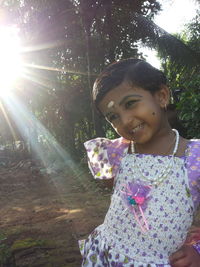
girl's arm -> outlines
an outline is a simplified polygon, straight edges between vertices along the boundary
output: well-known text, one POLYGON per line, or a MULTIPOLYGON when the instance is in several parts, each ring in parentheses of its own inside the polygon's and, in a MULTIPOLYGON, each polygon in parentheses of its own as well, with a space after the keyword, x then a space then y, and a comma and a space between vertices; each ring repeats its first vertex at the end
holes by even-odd
POLYGON ((171 267, 199 267, 200 265, 200 254, 192 247, 194 246, 184 245, 177 251, 170 256, 170 261, 171 267))
POLYGON ((170 263, 172 267, 199 267, 200 265, 200 228, 198 227, 192 227, 188 234, 187 238, 184 245, 177 251, 170 256, 170 263))
POLYGON ((114 184, 114 178, 110 178, 112 179, 104 180, 103 179, 104 186, 107 188, 112 189, 114 184))

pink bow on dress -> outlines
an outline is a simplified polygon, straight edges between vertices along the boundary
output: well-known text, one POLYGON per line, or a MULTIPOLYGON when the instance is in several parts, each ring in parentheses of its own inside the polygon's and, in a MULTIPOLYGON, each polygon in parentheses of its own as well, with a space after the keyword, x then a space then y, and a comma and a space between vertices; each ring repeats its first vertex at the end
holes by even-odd
POLYGON ((131 183, 129 181, 127 185, 125 185, 124 184, 125 190, 121 190, 123 200, 133 214, 141 229, 144 233, 147 230, 149 230, 149 227, 143 211, 144 210, 145 210, 147 206, 147 202, 150 198, 148 195, 150 191, 150 186, 145 186, 141 184, 137 183, 131 183), (138 216, 137 213, 138 209, 143 219, 143 222, 140 221, 138 216))

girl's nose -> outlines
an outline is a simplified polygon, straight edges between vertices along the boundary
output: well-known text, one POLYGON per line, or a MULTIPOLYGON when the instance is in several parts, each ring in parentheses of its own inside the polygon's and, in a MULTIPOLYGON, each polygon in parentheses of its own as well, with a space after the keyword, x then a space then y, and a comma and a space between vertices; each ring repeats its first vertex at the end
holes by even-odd
POLYGON ((123 114, 121 117, 121 121, 124 126, 125 126, 132 122, 132 118, 133 120, 132 116, 131 116, 127 114, 123 114))

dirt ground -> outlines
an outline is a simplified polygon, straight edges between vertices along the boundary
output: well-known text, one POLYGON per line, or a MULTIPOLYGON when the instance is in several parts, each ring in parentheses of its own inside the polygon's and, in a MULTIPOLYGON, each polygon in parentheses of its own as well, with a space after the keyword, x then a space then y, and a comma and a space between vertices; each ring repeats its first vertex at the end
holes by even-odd
MULTIPOLYGON (((100 185, 101 184, 94 181, 86 168, 77 167, 79 170, 79 174, 70 171, 66 168, 62 173, 51 175, 44 174, 36 168, 33 169, 29 164, 20 162, 9 167, 0 167, 0 267, 80 267, 81 263, 81 257, 78 246, 78 240, 86 238, 93 229, 102 222, 110 201, 110 192, 100 185)), ((199 213, 196 219, 195 225, 200 226, 200 218, 199 213)))
POLYGON ((35 266, 56 267, 79 267, 81 264, 81 257, 78 246, 78 240, 83 239, 98 225, 102 223, 106 211, 109 204, 110 194, 109 192, 101 188, 93 181, 87 170, 83 170, 82 175, 78 176, 66 169, 64 173, 51 175, 43 174, 35 169, 34 171, 28 166, 22 166, 18 164, 8 168, 0 167, 0 266, 3 267, 31 267, 35 266))

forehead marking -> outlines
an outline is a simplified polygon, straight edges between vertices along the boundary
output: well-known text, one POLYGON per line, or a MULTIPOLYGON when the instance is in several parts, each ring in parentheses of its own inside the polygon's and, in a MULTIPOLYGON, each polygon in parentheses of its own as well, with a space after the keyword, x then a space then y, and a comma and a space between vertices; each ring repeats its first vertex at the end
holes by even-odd
POLYGON ((108 108, 112 108, 114 105, 114 101, 110 101, 107 106, 108 108))

